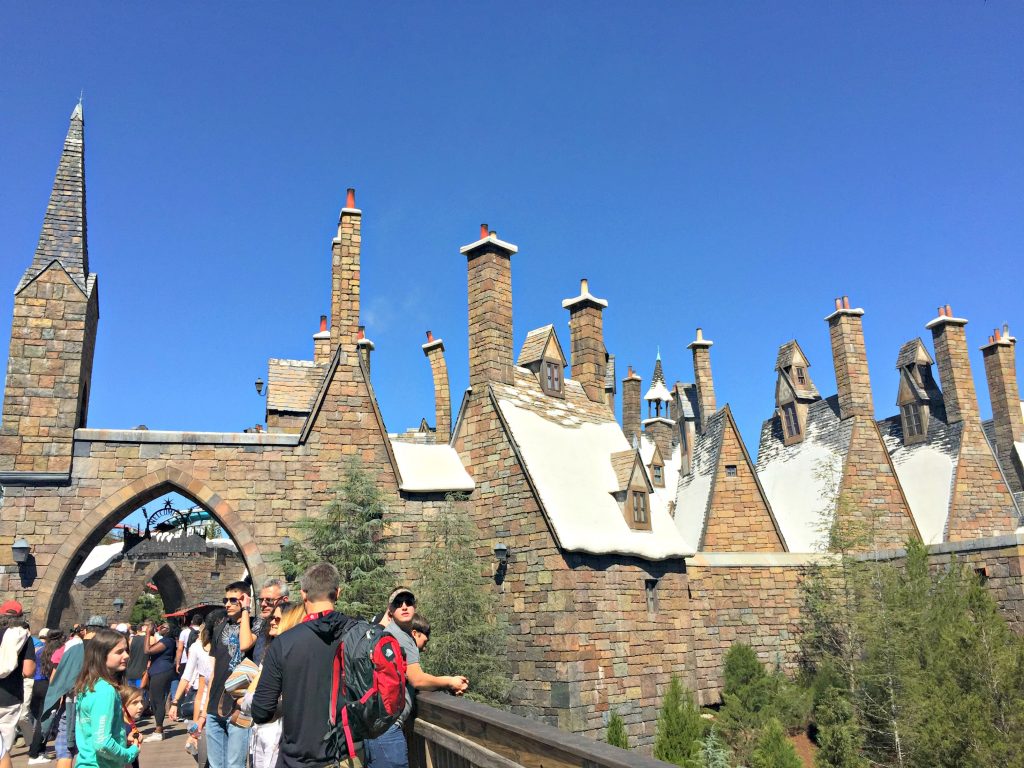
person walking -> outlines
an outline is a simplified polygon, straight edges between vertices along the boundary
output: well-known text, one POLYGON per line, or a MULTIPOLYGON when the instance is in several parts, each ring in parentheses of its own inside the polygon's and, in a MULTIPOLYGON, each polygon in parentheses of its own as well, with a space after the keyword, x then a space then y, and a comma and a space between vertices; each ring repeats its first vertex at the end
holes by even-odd
POLYGON ((34 676, 36 668, 35 650, 21 605, 17 600, 7 600, 0 608, 0 737, 9 750, 13 747, 25 700, 26 680, 31 680, 34 676))
POLYGON ((28 764, 33 765, 51 762, 41 754, 50 735, 50 728, 44 730, 43 723, 45 712, 45 702, 50 682, 56 667, 53 657, 64 641, 64 633, 55 629, 47 631, 43 648, 37 655, 36 681, 33 690, 30 711, 35 721, 35 725, 28 753, 28 764))
POLYGON ((210 688, 205 726, 209 763, 211 768, 244 768, 248 752, 249 729, 231 723, 230 718, 235 709, 235 701, 224 689, 226 680, 244 658, 248 658, 255 641, 251 626, 249 586, 244 582, 234 582, 226 587, 224 602, 226 618, 215 627, 211 641, 214 670, 210 688))
MULTIPOLYGON (((416 614, 416 599, 411 590, 405 587, 399 587, 390 594, 386 615, 388 619, 384 630, 396 637, 406 658, 408 684, 415 690, 449 690, 456 695, 461 695, 469 687, 469 680, 464 676, 435 676, 425 672, 420 665, 420 651, 429 639, 430 627, 425 620, 417 624, 418 630, 413 627, 416 614), (413 636, 418 632, 419 638, 413 636)), ((414 698, 413 691, 407 687, 405 707, 397 722, 378 738, 365 740, 366 768, 409 768, 408 745, 403 727, 410 719, 414 698)))
POLYGON ((78 750, 76 768, 121 768, 138 758, 139 748, 136 737, 128 744, 124 724, 122 706, 118 688, 129 658, 126 638, 120 633, 105 627, 97 630, 85 648, 82 666, 73 690, 76 703, 75 739, 78 750))
POLYGON ((177 639, 167 623, 162 623, 159 628, 161 632, 154 637, 152 622, 146 622, 143 626, 145 652, 150 659, 149 672, 149 681, 150 703, 153 711, 155 731, 144 738, 146 742, 159 741, 163 739, 164 723, 168 696, 172 679, 175 675, 175 658, 177 654, 177 639))
POLYGON ((357 621, 333 609, 341 586, 338 570, 330 563, 319 563, 306 570, 300 581, 304 612, 302 623, 277 637, 269 646, 252 702, 253 721, 261 725, 272 721, 281 708, 282 730, 277 768, 317 768, 337 764, 328 758, 325 737, 330 728, 329 717, 333 663, 342 634, 357 621))

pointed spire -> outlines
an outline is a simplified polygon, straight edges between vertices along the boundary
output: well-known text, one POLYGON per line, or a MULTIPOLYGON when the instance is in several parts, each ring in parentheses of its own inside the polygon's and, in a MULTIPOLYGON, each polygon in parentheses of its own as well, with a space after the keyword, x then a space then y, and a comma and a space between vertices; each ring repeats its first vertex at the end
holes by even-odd
POLYGON ((666 385, 660 353, 660 345, 657 350, 656 360, 650 388, 644 397, 645 400, 652 401, 669 402, 671 399, 671 395, 666 385))
POLYGON ((73 110, 33 262, 23 276, 16 293, 43 271, 54 261, 59 261, 77 285, 87 293, 88 265, 84 158, 84 120, 81 99, 73 110))

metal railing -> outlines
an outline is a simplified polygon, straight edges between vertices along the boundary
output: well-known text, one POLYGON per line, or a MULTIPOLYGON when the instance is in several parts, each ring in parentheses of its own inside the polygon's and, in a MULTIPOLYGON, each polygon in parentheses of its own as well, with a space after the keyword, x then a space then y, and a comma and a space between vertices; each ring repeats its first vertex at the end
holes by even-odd
POLYGON ((417 696, 417 711, 411 745, 410 764, 413 768, 671 768, 668 764, 633 751, 625 750, 475 702, 438 693, 422 693, 417 696))

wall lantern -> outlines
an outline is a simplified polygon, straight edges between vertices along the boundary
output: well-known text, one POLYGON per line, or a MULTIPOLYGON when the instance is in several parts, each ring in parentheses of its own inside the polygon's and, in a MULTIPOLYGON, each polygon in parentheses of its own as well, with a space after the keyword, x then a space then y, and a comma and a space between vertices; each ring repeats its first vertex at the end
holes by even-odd
POLYGON ((27 563, 31 548, 28 542, 23 538, 19 538, 12 544, 12 554, 14 562, 20 566, 27 563))
POLYGON ((258 377, 255 382, 255 387, 258 395, 262 396, 264 387, 264 382, 261 377, 258 377))
POLYGON ((123 609, 125 605, 125 601, 120 597, 118 597, 113 600, 113 606, 116 611, 119 615, 123 609))
POLYGON ((507 564, 510 556, 510 548, 505 544, 500 542, 495 544, 493 550, 495 556, 500 565, 507 564))

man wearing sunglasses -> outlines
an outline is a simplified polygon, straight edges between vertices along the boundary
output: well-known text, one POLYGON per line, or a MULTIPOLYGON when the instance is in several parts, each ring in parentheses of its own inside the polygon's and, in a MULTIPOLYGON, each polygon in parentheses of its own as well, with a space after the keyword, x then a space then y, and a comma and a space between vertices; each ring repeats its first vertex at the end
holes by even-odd
MULTIPOLYGON (((386 616, 385 631, 397 638, 405 656, 407 664, 407 680, 414 690, 448 690, 459 696, 468 688, 469 682, 465 675, 437 676, 426 673, 420 665, 420 651, 429 640, 430 628, 427 622, 416 622, 416 598, 409 588, 399 587, 390 594, 386 616)), ((406 736, 402 728, 409 719, 413 703, 413 693, 407 688, 405 706, 399 720, 391 728, 378 738, 365 740, 366 768, 409 768, 406 736)))
POLYGON ((265 581, 259 593, 258 603, 259 615, 253 623, 253 632, 256 638, 252 654, 253 661, 257 664, 262 663, 269 641, 268 629, 270 621, 275 609, 279 606, 286 606, 289 601, 289 593, 288 586, 280 579, 272 578, 265 581))
POLYGON ((214 672, 210 687, 205 728, 207 736, 208 757, 210 768, 245 768, 248 752, 249 729, 237 726, 230 722, 230 717, 235 707, 233 698, 224 692, 225 681, 242 659, 249 657, 255 641, 250 614, 250 602, 249 587, 245 582, 235 582, 226 587, 224 601, 226 619, 218 623, 213 631, 211 654, 214 660, 214 672))

